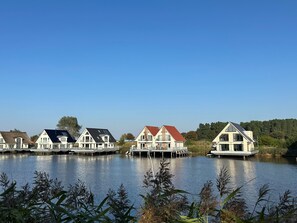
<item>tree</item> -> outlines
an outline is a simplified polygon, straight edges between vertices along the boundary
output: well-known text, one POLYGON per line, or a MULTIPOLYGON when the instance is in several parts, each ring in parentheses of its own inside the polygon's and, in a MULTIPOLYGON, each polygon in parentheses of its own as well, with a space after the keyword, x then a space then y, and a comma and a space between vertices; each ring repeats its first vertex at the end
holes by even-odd
POLYGON ((73 137, 77 137, 79 136, 79 132, 81 128, 81 126, 79 125, 76 117, 69 116, 65 116, 61 118, 58 123, 57 126, 58 129, 67 130, 73 137))
POLYGON ((190 140, 195 140, 193 141, 197 140, 197 133, 194 131, 190 131, 185 134, 185 139, 190 140))
POLYGON ((135 138, 133 134, 131 133, 127 133, 126 136, 126 140, 134 140, 135 138))
POLYGON ((39 135, 34 135, 30 137, 31 141, 35 143, 39 137, 39 135))

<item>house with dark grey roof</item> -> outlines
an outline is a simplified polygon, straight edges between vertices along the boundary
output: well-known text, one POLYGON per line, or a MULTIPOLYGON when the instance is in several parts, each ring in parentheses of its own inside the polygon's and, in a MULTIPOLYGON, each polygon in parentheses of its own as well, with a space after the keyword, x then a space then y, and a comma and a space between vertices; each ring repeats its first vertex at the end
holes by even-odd
POLYGON ((251 131, 247 131, 242 127, 238 124, 231 122, 229 122, 225 127, 217 136, 212 142, 213 144, 211 153, 218 156, 222 155, 237 156, 244 156, 242 157, 253 155, 257 153, 258 152, 255 148, 255 141, 253 137, 253 132, 251 131))
POLYGON ((9 132, 5 131, 1 131, 0 134, 0 149, 26 149, 30 147, 28 146, 33 144, 33 143, 28 136, 26 132, 21 132, 15 131, 9 132))
POLYGON ((44 129, 42 133, 39 136, 39 137, 36 142, 37 148, 38 149, 66 149, 73 148, 74 142, 75 144, 75 139, 71 136, 67 130, 46 129, 45 129, 44 129))
POLYGON ((76 142, 79 148, 84 149, 100 150, 105 149, 111 149, 115 148, 116 139, 115 141, 115 139, 108 129, 96 128, 86 128, 79 137, 76 142))

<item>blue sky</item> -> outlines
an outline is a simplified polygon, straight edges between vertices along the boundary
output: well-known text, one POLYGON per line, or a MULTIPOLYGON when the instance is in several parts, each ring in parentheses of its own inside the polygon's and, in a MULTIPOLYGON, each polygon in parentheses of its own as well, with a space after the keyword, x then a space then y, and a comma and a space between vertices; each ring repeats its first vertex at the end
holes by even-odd
POLYGON ((0 130, 8 130, 16 128, 27 132, 31 135, 38 134, 45 128, 55 128, 58 121, 62 116, 76 116, 83 127, 95 127, 108 128, 117 137, 126 132, 136 134, 146 125, 174 125, 181 131, 195 130, 200 123, 222 121, 240 122, 254 120, 267 120, 277 118, 297 118, 297 1, 252 0, 248 1, 178 1, 172 0, 132 1, 128 0, 60 1, 49 0, 39 1, 10 1, 0 1, 0 78, 1 87, 0 130))

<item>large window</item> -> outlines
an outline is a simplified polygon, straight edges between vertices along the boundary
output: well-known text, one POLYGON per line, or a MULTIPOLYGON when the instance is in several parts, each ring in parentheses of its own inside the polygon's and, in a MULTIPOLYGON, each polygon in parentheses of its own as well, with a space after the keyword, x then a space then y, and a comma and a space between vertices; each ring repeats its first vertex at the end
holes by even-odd
POLYGON ((234 151, 243 151, 243 145, 241 144, 234 144, 234 151))
POLYGON ((234 141, 243 141, 243 136, 240 134, 234 134, 233 137, 234 137, 234 141))
POLYGON ((222 144, 220 145, 221 147, 221 151, 229 151, 229 144, 222 144))
POLYGON ((230 126, 226 129, 226 132, 236 132, 236 128, 232 125, 228 125, 230 126))
POLYGON ((222 134, 220 137, 220 141, 229 141, 229 137, 228 134, 222 134))

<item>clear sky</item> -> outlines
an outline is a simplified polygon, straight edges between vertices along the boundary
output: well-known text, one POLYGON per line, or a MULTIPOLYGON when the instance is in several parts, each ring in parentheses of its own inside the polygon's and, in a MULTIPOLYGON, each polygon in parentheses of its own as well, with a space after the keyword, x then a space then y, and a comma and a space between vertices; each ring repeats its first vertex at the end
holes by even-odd
POLYGON ((107 128, 118 138, 122 133, 129 132, 136 134, 146 125, 174 125, 181 131, 195 130, 200 123, 222 121, 240 122, 254 120, 267 120, 277 118, 297 118, 297 0, 244 0, 240 1, 164 0, 135 1, 125 0, 90 0, 86 1, 36 0, 2 0, 0 4, 0 78, 1 93, 0 102, 0 130, 21 129, 31 135, 38 134, 45 128, 55 128, 58 121, 62 116, 76 116, 83 127, 107 128))

